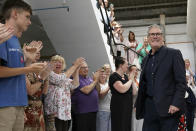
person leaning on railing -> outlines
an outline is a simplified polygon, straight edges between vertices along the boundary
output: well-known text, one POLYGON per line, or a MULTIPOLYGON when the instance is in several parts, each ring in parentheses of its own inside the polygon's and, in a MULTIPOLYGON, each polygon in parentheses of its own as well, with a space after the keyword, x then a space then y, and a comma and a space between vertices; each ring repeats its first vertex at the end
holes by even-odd
MULTIPOLYGON (((119 23, 115 23, 117 24, 114 24, 113 28, 115 29, 111 32, 113 32, 114 39, 116 44, 120 44, 123 43, 124 39, 123 34, 124 30, 122 29, 120 24, 119 23)), ((121 56, 121 45, 117 45, 116 48, 117 56, 121 56)))
POLYGON ((109 25, 111 21, 113 21, 115 19, 114 16, 114 9, 111 5, 111 7, 109 7, 108 0, 104 0, 104 4, 102 1, 100 1, 100 10, 102 11, 103 17, 102 17, 100 12, 100 16, 99 16, 101 21, 106 24, 104 26, 104 31, 105 33, 110 31, 109 25), (104 5, 105 5, 106 9, 105 11, 104 5), (107 16, 106 14, 107 12, 107 16))

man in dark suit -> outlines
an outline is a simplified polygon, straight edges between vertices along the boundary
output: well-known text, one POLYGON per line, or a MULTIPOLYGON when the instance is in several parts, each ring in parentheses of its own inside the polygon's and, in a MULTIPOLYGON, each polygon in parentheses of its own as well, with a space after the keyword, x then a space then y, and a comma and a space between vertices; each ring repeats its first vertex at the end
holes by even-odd
POLYGON ((161 28, 157 25, 153 25, 149 27, 148 34, 148 41, 152 49, 148 55, 143 61, 142 66, 142 70, 140 78, 140 82, 137 100, 136 101, 136 118, 139 119, 144 118, 143 131, 177 131, 179 121, 179 117, 184 111, 185 105, 185 98, 184 100, 186 83, 185 70, 185 66, 184 61, 182 55, 180 51, 175 49, 165 47, 161 28))

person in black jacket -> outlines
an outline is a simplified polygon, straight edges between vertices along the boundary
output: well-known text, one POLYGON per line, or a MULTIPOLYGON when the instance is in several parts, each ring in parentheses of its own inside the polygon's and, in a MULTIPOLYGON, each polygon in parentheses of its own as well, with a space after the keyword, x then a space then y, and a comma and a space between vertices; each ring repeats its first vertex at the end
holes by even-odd
POLYGON ((184 99, 186 87, 185 68, 184 60, 183 60, 181 52, 179 50, 168 48, 164 45, 164 41, 162 31, 160 26, 156 25, 149 26, 148 35, 148 41, 152 49, 149 53, 144 59, 142 65, 142 70, 140 78, 140 82, 137 100, 136 101, 136 118, 139 119, 144 118, 143 131, 176 131, 178 127, 179 119, 180 115, 184 112, 185 106, 185 99, 184 99))
POLYGON ((186 105, 187 109, 185 115, 186 113, 187 127, 188 131, 193 131, 194 119, 194 112, 196 105, 196 100, 195 96, 193 92, 194 89, 192 88, 196 88, 196 87, 192 86, 192 84, 189 84, 189 77, 191 76, 187 75, 186 78, 187 82, 186 95, 185 94, 186 105))

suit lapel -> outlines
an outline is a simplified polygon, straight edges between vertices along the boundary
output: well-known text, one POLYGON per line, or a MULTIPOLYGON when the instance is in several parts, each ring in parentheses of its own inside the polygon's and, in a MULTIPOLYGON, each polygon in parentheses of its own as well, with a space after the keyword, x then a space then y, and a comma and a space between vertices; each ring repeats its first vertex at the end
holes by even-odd
POLYGON ((155 66, 153 71, 155 74, 159 66, 163 60, 163 59, 167 53, 168 50, 167 47, 163 46, 161 50, 160 48, 160 51, 157 57, 155 62, 155 66))
POLYGON ((146 64, 149 58, 149 54, 148 54, 143 62, 144 62, 142 68, 141 77, 139 78, 143 78, 144 73, 146 65, 146 64))

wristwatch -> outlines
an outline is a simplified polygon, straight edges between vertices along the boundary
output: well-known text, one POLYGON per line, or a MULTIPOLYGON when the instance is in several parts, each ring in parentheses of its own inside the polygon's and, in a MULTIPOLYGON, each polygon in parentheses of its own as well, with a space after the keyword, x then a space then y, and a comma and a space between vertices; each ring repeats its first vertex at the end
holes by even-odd
POLYGON ((37 80, 43 84, 44 82, 44 80, 43 79, 39 79, 37 80))
POLYGON ((41 75, 36 76, 38 77, 38 81, 42 83, 43 85, 44 81, 40 76, 41 75))

